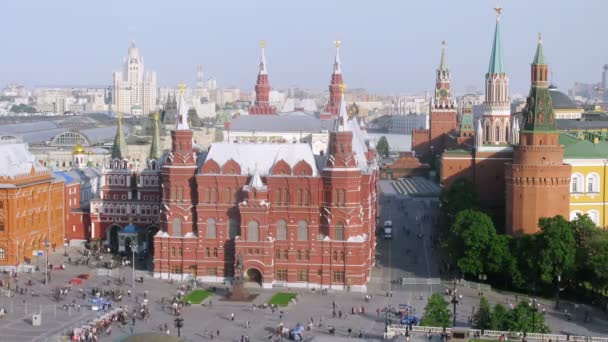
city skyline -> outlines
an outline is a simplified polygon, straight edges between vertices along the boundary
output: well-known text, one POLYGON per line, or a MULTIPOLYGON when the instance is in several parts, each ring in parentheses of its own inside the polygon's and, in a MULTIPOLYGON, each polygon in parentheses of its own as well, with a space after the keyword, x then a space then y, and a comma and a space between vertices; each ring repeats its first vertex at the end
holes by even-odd
MULTIPOLYGON (((67 1, 51 5, 32 1, 7 4, 9 13, 17 13, 0 23, 3 32, 19 27, 19 35, 4 35, 4 44, 13 47, 5 52, 0 71, 0 83, 17 82, 32 86, 55 84, 111 84, 111 72, 118 69, 130 42, 135 40, 149 68, 157 71, 159 86, 174 85, 180 82, 195 84, 196 66, 202 63, 205 77, 214 76, 222 87, 253 89, 259 58, 259 41, 265 39, 268 44, 266 53, 271 86, 275 89, 293 86, 324 90, 331 72, 334 51, 333 40, 341 39, 345 83, 351 88, 365 88, 373 92, 399 93, 432 90, 434 71, 439 64, 442 39, 448 42, 447 56, 456 93, 462 93, 473 87, 480 92, 489 61, 495 17, 492 9, 497 1, 474 0, 455 4, 443 0, 430 3, 406 3, 389 1, 382 6, 370 7, 363 1, 322 3, 307 2, 307 7, 275 1, 254 4, 240 1, 209 3, 182 2, 178 7, 161 2, 145 3, 149 6, 143 9, 140 2, 123 4, 114 0, 100 5, 67 1), (26 12, 35 19, 22 24, 26 12), (109 22, 97 24, 92 19, 107 18, 109 22), (67 18, 65 14, 75 12, 81 15, 67 18), (73 30, 81 25, 85 29, 73 30), (69 35, 70 39, 58 39, 69 35)), ((547 54, 552 66, 552 80, 563 89, 571 87, 574 81, 597 82, 601 81, 601 69, 608 59, 606 49, 601 46, 601 31, 588 29, 588 22, 599 22, 608 5, 601 0, 589 0, 584 8, 573 1, 556 2, 543 0, 531 3, 521 0, 499 2, 505 10, 501 21, 506 70, 510 74, 512 94, 526 94, 529 77, 529 60, 539 31, 543 33, 547 54), (562 28, 567 21, 568 31, 562 28)))

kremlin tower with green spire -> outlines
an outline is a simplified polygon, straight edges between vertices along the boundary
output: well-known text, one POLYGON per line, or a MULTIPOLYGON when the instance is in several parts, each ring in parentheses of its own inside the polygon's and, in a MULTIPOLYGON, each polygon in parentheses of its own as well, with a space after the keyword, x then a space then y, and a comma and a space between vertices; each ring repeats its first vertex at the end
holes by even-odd
POLYGON ((523 128, 520 132, 519 143, 514 149, 513 162, 505 165, 506 193, 506 227, 508 232, 514 235, 525 234, 533 234, 539 231, 538 223, 540 218, 559 215, 569 218, 569 193, 571 166, 563 163, 564 147, 558 143, 558 136, 551 99, 548 88, 548 67, 543 51, 542 40, 539 34, 539 40, 535 56, 531 66, 531 87, 526 106, 523 111, 523 128))

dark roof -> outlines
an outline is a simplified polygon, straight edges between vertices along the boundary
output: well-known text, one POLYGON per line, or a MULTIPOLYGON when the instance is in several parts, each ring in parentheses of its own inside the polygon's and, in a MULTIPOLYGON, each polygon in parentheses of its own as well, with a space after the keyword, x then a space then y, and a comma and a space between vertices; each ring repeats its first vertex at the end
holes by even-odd
POLYGON ((582 120, 576 119, 578 120, 566 119, 557 119, 556 122, 557 129, 562 131, 571 130, 580 130, 599 129, 608 128, 608 120, 600 120, 602 119, 594 120, 582 120))
POLYGON ((550 85, 548 88, 552 103, 554 109, 580 109, 580 106, 573 101, 569 96, 562 92, 554 85, 550 85))

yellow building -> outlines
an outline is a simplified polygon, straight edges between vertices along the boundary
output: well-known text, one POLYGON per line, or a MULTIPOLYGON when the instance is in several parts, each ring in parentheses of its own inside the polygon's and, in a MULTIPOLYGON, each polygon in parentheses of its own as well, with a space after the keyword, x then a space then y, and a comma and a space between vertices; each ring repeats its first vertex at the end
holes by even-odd
POLYGON ((591 220, 601 227, 606 227, 608 223, 606 215, 608 214, 607 202, 608 188, 606 180, 608 161, 608 142, 597 137, 590 139, 590 136, 581 134, 580 137, 571 134, 560 133, 560 142, 564 147, 564 162, 568 164, 572 165, 572 170, 570 192, 570 219, 575 218, 577 214, 587 214, 591 220))

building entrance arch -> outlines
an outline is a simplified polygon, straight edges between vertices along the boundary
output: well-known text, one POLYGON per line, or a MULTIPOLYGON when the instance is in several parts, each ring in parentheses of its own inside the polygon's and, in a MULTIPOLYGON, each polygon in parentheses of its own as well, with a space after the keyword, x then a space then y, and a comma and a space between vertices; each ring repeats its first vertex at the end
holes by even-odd
POLYGON ((258 285, 262 285, 263 279, 263 277, 261 271, 256 268, 249 268, 245 273, 245 281, 250 282, 254 282, 258 284, 258 285))

